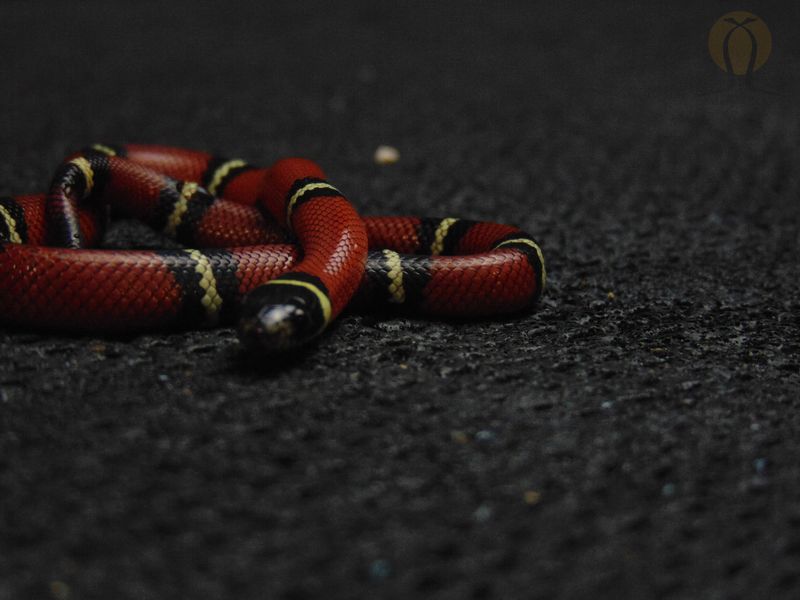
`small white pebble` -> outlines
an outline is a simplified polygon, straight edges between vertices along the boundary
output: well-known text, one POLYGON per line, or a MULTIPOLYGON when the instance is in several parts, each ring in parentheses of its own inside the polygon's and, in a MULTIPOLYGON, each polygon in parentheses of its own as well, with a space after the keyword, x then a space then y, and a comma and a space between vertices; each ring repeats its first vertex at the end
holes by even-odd
POLYGON ((487 505, 483 504, 476 509, 473 514, 473 519, 478 522, 481 523, 487 522, 492 516, 493 510, 487 505))
POLYGON ((381 165, 393 164, 399 161, 400 156, 399 152, 395 147, 386 145, 381 145, 376 148, 374 155, 374 162, 381 165))
POLYGON ((483 442, 493 442, 496 438, 496 434, 489 430, 479 430, 475 435, 476 441, 483 442))
POLYGON ((50 582, 50 590, 52 597, 58 600, 68 600, 71 596, 71 590, 69 585, 61 581, 58 580, 50 582))
POLYGON ((530 505, 534 505, 538 503, 541 499, 541 493, 535 490, 526 490, 523 495, 523 499, 526 504, 530 505))
POLYGON ((467 444, 469 441, 469 436, 464 432, 459 430, 455 430, 450 432, 451 440, 459 444, 467 444))
POLYGON ((379 581, 387 578, 392 574, 391 563, 387 560, 381 559, 377 559, 370 564, 369 571, 370 577, 374 580, 379 581))

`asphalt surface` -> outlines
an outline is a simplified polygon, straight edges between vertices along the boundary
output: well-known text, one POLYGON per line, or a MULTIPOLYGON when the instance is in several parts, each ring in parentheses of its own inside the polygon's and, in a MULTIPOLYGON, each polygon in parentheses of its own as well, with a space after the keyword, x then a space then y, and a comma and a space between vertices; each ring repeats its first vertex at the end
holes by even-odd
POLYGON ((538 311, 515 318, 468 323, 353 315, 342 318, 317 347, 295 362, 270 364, 243 358, 232 329, 145 335, 130 339, 67 337, 5 328, 0 338, 0 599, 80 598, 712 598, 797 597, 800 586, 800 480, 798 218, 798 9, 778 2, 752 8, 773 31, 772 56, 747 84, 722 72, 710 59, 705 40, 714 21, 737 4, 686 3, 647 8, 644 3, 472 4, 389 3, 248 5, 140 2, 133 9, 102 2, 45 4, 6 0, 0 6, 2 73, 0 104, 0 193, 42 191, 61 156, 92 141, 163 143, 217 151, 263 164, 290 154, 314 158, 365 214, 450 215, 518 224, 538 237, 547 259, 549 285, 538 311), (387 167, 374 164, 373 152, 380 143, 398 147, 400 161, 387 167))

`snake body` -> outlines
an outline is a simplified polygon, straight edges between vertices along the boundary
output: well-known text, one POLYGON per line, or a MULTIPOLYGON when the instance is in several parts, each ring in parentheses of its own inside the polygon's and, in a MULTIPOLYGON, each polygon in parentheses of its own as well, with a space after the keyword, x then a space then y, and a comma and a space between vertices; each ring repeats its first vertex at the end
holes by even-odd
POLYGON ((400 307, 420 314, 449 317, 473 317, 516 312, 532 307, 541 296, 546 278, 543 254, 533 237, 512 226, 451 218, 361 217, 315 163, 301 158, 282 159, 268 168, 256 168, 239 159, 220 159, 204 152, 153 145, 94 145, 70 156, 57 170, 47 194, 0 197, 0 319, 21 327, 78 332, 131 332, 238 322, 239 337, 248 347, 273 352, 302 346, 324 330, 345 307, 400 307), (140 219, 185 247, 159 250, 112 250, 96 248, 109 215, 140 219))

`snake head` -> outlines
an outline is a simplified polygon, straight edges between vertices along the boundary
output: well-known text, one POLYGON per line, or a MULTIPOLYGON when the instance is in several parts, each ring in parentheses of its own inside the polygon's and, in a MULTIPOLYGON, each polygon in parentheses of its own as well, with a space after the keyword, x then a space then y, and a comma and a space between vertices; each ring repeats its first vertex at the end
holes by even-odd
POLYGON ((273 354, 299 348, 320 332, 324 325, 319 308, 319 302, 315 295, 304 288, 299 286, 266 284, 256 288, 247 295, 243 303, 238 326, 238 333, 240 341, 251 350, 273 354))

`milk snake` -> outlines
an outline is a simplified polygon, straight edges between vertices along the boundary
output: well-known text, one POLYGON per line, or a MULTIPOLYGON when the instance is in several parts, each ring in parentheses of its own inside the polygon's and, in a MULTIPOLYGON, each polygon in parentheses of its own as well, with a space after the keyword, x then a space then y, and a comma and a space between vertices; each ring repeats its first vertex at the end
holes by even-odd
POLYGON ((315 163, 305 159, 282 159, 269 168, 256 168, 240 160, 221 159, 203 152, 153 145, 94 145, 70 156, 58 169, 47 194, 0 197, 0 319, 17 326, 76 332, 117 333, 238 322, 239 337, 247 346, 271 353, 301 347, 319 334, 347 305, 359 308, 395 305, 420 314, 449 317, 473 317, 515 312, 531 308, 542 294, 546 277, 542 252, 531 236, 512 226, 451 218, 361 217, 315 163), (109 216, 140 219, 180 243, 184 248, 157 250, 116 250, 89 248, 98 243, 109 216))

